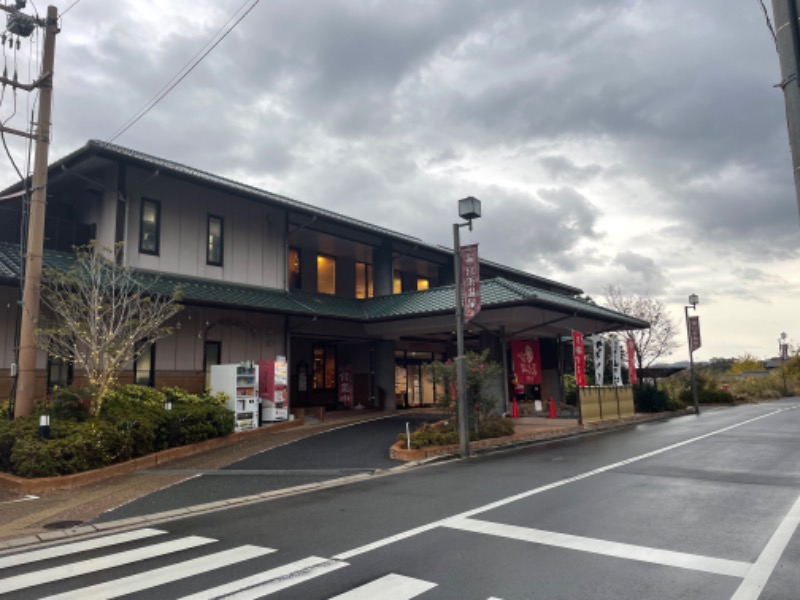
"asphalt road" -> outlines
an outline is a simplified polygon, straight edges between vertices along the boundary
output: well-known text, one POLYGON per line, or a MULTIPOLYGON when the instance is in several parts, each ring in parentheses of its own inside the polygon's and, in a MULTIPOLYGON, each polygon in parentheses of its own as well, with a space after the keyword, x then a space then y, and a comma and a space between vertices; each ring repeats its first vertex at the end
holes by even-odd
POLYGON ((468 600, 692 599, 795 600, 800 596, 800 411, 797 400, 709 411, 692 416, 427 467, 351 485, 173 521, 126 535, 151 536, 103 548, 72 548, 68 545, 56 545, 51 558, 28 554, 0 556, 0 594, 15 598, 74 597, 178 598, 182 597, 293 598, 468 600), (32 561, 7 567, 3 561, 32 561))

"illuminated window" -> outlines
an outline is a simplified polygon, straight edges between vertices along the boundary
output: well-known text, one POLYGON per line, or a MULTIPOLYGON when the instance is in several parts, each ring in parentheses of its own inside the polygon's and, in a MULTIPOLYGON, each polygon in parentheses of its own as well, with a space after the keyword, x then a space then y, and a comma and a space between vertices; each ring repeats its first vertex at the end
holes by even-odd
POLYGON ((403 289, 402 280, 402 272, 396 269, 393 274, 393 293, 398 294, 402 293, 403 289))
POLYGON ((373 297, 373 270, 372 265, 366 263, 356 262, 355 265, 355 292, 356 298, 369 298, 373 297))
POLYGON ((296 248, 289 248, 288 262, 289 282, 288 280, 289 289, 301 289, 301 257, 300 250, 296 248))
POLYGON ((314 346, 313 351, 313 372, 312 385, 314 390, 335 389, 336 385, 336 350, 335 346, 314 346))
POLYGON ((153 200, 143 198, 141 206, 140 223, 140 230, 139 249, 140 253, 155 255, 159 255, 160 249, 160 202, 153 200))
POLYGON ((224 221, 222 217, 209 215, 207 227, 207 238, 208 242, 207 251, 207 264, 214 266, 223 266, 223 239, 224 221))
POLYGON ((336 294, 336 259, 332 257, 321 255, 317 255, 317 290, 319 293, 336 294))
POLYGON ((417 290, 428 290, 430 287, 430 283, 429 279, 421 277, 417 279, 417 290))

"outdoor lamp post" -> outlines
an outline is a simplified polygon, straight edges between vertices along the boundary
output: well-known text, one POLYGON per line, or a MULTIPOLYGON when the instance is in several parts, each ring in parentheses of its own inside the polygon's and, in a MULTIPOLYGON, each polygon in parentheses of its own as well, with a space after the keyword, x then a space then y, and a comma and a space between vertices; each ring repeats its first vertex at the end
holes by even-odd
POLYGON ((787 357, 788 352, 788 348, 786 342, 787 334, 784 332, 782 332, 778 341, 779 343, 779 355, 781 359, 781 366, 783 382, 783 395, 788 396, 787 384, 785 370, 785 360, 787 357))
POLYGON ((456 369, 457 381, 457 407, 460 454, 462 458, 468 458, 470 453, 469 441, 468 412, 466 390, 466 369, 464 353, 464 339, 463 304, 461 282, 460 228, 465 226, 472 230, 472 220, 481 217, 481 201, 473 197, 468 197, 458 201, 459 216, 468 222, 453 224, 454 250, 455 312, 457 344, 456 369))
POLYGON ((693 403, 695 410, 695 414, 699 415, 700 414, 696 383, 695 371, 693 359, 693 355, 694 347, 692 339, 692 333, 689 321, 688 310, 691 306, 692 310, 696 310, 696 306, 699 302, 699 297, 695 294, 691 294, 688 299, 689 304, 684 306, 687 331, 687 335, 689 350, 690 363, 691 385, 693 403))

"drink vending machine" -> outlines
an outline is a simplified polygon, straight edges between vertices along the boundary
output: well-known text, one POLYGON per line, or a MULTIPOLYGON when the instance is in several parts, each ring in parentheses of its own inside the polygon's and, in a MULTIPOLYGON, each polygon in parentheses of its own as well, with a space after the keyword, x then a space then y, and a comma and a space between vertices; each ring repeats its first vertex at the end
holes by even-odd
POLYGON ((244 362, 239 364, 213 365, 211 369, 210 388, 213 393, 223 393, 227 396, 226 407, 234 413, 235 431, 257 428, 259 424, 258 405, 258 370, 252 362, 244 362))
POLYGON ((278 356, 275 360, 257 361, 259 375, 258 380, 258 390, 261 403, 261 421, 266 422, 282 421, 288 419, 288 367, 285 357, 278 356))

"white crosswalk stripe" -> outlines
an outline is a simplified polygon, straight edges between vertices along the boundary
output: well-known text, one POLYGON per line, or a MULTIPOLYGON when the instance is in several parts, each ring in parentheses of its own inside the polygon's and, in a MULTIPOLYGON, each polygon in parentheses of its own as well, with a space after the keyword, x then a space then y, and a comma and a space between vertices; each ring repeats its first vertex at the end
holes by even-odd
POLYGON ((349 563, 312 556, 235 582, 181 598, 180 600, 210 600, 223 597, 227 600, 241 600, 261 598, 273 593, 293 586, 332 571, 348 566, 349 563))
POLYGON ((409 600, 437 586, 437 584, 418 579, 395 574, 391 574, 339 595, 329 600, 409 600))
POLYGON ((155 587, 190 577, 202 573, 218 569, 266 555, 275 551, 272 549, 246 545, 198 558, 111 581, 56 595, 47 597, 47 600, 99 600, 115 598, 155 587))
POLYGON ((79 562, 7 578, 0 581, 0 594, 7 593, 34 586, 74 577, 144 560, 155 557, 165 555, 215 542, 213 539, 197 536, 190 536, 184 538, 127 551, 112 554, 79 562))
POLYGON ((165 531, 153 529, 140 529, 85 541, 62 545, 0 558, 0 569, 18 566, 49 559, 112 546, 165 534, 165 531))

